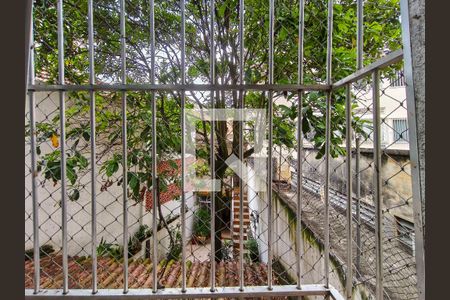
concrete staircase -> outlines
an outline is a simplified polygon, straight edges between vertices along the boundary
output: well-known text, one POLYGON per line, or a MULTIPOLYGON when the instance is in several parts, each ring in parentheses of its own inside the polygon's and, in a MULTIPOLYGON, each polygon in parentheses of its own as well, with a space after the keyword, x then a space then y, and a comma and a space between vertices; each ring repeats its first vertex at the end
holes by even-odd
MULTIPOLYGON (((240 217, 239 204, 240 200, 239 196, 240 187, 233 188, 232 217, 232 233, 233 249, 236 254, 239 250, 240 226, 240 217)), ((244 189, 243 210, 243 239, 245 242, 248 238, 248 232, 250 228, 250 215, 247 194, 244 189)))

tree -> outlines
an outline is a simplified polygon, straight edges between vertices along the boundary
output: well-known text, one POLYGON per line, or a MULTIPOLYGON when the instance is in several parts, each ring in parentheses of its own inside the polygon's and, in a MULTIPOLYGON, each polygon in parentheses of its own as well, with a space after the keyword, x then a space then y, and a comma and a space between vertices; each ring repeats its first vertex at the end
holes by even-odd
MULTIPOLYGON (((151 187, 151 127, 150 98, 148 92, 128 92, 128 180, 127 185, 134 200, 141 201, 141 191, 151 187)), ((155 1, 156 61, 156 76, 159 83, 177 83, 180 79, 180 17, 179 0, 155 1)), ((99 82, 119 82, 120 75, 119 3, 115 0, 96 1, 94 10, 95 38, 95 66, 99 82)), ((219 0, 215 2, 216 81, 221 84, 237 84, 239 79, 238 0, 219 0)), ((150 36, 149 1, 129 0, 126 4, 127 79, 129 83, 150 82, 150 36)), ((244 70, 246 83, 265 83, 268 77, 268 1, 246 0, 244 70)), ((383 53, 400 48, 399 4, 393 0, 380 0, 375 3, 367 2, 365 6, 365 61, 369 63, 380 57, 383 53)), ((297 78, 298 1, 290 0, 277 0, 275 11, 275 83, 295 83, 297 78)), ((208 1, 196 1, 186 3, 187 82, 209 82, 210 23, 208 1)), ((64 1, 65 17, 66 82, 77 84, 88 83, 87 16, 87 1, 64 1)), ((304 69, 305 83, 325 83, 327 0, 310 0, 305 3, 304 69)), ((102 92, 96 96, 98 142, 103 160, 100 172, 108 178, 117 173, 123 160, 120 151, 120 94, 102 92)), ((77 200, 76 174, 89 166, 84 149, 89 138, 89 99, 87 93, 78 92, 69 94, 67 117, 68 175, 72 187, 71 198, 77 200)), ((356 1, 342 0, 334 3, 333 60, 333 79, 340 79, 353 72, 356 65, 356 1)), ((56 1, 36 1, 35 10, 36 69, 38 78, 49 83, 56 82, 57 70, 56 1)), ((156 93, 157 105, 157 150, 160 160, 172 160, 180 154, 180 95, 178 91, 156 93)), ((323 156, 325 148, 325 119, 316 113, 325 111, 324 93, 311 92, 305 94, 303 114, 303 134, 313 133, 312 141, 323 156)), ((273 98, 285 96, 292 106, 274 104, 274 145, 290 148, 295 147, 296 94, 276 93, 273 98)), ((237 155, 238 142, 242 138, 251 139, 251 135, 239 136, 237 122, 233 122, 232 149, 227 148, 229 125, 225 122, 216 122, 215 176, 226 186, 227 168, 225 161, 231 154, 237 155)), ((331 156, 346 154, 341 145, 345 136, 345 99, 342 92, 333 93, 331 144, 331 156)), ((44 156, 40 164, 45 177, 57 183, 60 179, 59 166, 59 149, 44 156)), ((238 108, 238 95, 236 91, 230 92, 220 91, 215 96, 215 108, 238 108)), ((198 124, 197 133, 205 143, 197 152, 198 157, 208 159, 210 123, 203 121, 198 124)), ((245 92, 244 99, 246 107, 262 108, 267 106, 267 93, 245 92)), ((58 118, 37 124, 39 139, 44 140, 57 134, 58 118)), ((207 93, 187 92, 188 106, 210 107, 207 93)), ((216 213, 222 212, 227 199, 222 194, 217 193, 216 213)), ((165 176, 159 173, 162 190, 169 182, 180 180, 175 176, 165 176)), ((362 121, 355 117, 354 129, 363 134, 362 121)), ((216 237, 216 259, 221 259, 221 241, 216 237)), ((224 227, 221 218, 216 218, 217 236, 224 227)), ((246 156, 251 155, 253 149, 247 149, 246 156)))

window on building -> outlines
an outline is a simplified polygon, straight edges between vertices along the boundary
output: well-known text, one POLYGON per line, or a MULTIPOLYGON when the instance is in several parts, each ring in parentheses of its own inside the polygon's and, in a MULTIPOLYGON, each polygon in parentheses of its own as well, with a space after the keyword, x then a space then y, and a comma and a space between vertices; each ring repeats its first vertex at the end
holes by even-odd
POLYGON ((394 119, 393 122, 394 138, 394 142, 408 142, 409 140, 408 128, 407 121, 406 119, 394 119))
POLYGON ((415 236, 414 229, 414 223, 400 217, 396 216, 397 234, 399 242, 405 246, 410 250, 414 252, 414 240, 415 236))

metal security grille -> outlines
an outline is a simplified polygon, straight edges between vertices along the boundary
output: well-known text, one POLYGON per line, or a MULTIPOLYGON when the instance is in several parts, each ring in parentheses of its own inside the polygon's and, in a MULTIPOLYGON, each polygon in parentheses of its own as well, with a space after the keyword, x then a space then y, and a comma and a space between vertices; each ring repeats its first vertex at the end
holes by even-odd
MULTIPOLYGON (((363 66, 363 7, 376 7, 378 2, 357 0, 354 21, 348 28, 333 28, 335 18, 345 18, 344 8, 353 7, 353 3, 330 1, 223 1, 54 0, 34 2, 28 78, 25 145, 26 149, 25 274, 25 297, 44 299, 55 297, 76 299, 84 297, 112 299, 259 298, 316 297, 320 299, 351 299, 354 292, 373 295, 377 299, 419 299, 423 293, 416 288, 425 275, 417 272, 415 255, 423 253, 423 238, 416 236, 415 253, 404 251, 405 237, 413 236, 414 227, 403 226, 398 230, 398 215, 405 211, 413 214, 412 202, 421 200, 411 191, 395 192, 399 184, 411 185, 417 179, 410 161, 417 159, 415 143, 397 146, 398 140, 415 140, 414 119, 400 124, 396 113, 413 109, 410 52, 409 48, 407 1, 401 1, 404 49, 394 49, 384 56, 368 57, 369 64, 363 66), (240 119, 229 122, 217 117, 225 107, 241 112, 251 108, 266 109, 265 141, 262 159, 268 162, 263 181, 258 181, 257 128, 257 121, 240 119), (341 48, 353 48, 352 42, 342 37, 342 32, 355 32, 356 71, 333 80, 333 45, 338 39, 337 58, 341 48), (197 176, 222 183, 219 190, 193 191, 187 179, 188 169, 194 165, 197 176), (393 83, 384 84, 403 68, 408 97, 390 93, 393 83), (193 136, 187 136, 190 109, 196 107, 209 116, 197 122, 193 136), (381 145, 381 124, 393 128, 393 140, 381 145), (190 137, 201 145, 193 158, 185 154, 190 137), (231 153, 242 162, 235 169, 226 165, 231 153), (321 52, 309 66, 314 51, 321 52), (296 61, 283 59, 295 55, 296 61)), ((379 8, 391 11, 397 23, 400 5, 379 8)))

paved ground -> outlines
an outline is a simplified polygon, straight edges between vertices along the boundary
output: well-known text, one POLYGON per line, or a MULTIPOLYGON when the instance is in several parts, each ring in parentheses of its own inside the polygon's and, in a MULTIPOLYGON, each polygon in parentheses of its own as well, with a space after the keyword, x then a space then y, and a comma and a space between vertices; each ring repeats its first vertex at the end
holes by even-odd
POLYGON ((194 261, 204 262, 210 260, 210 256, 211 246, 210 242, 208 242, 204 245, 197 245, 190 243, 188 245, 186 250, 187 260, 194 261))

